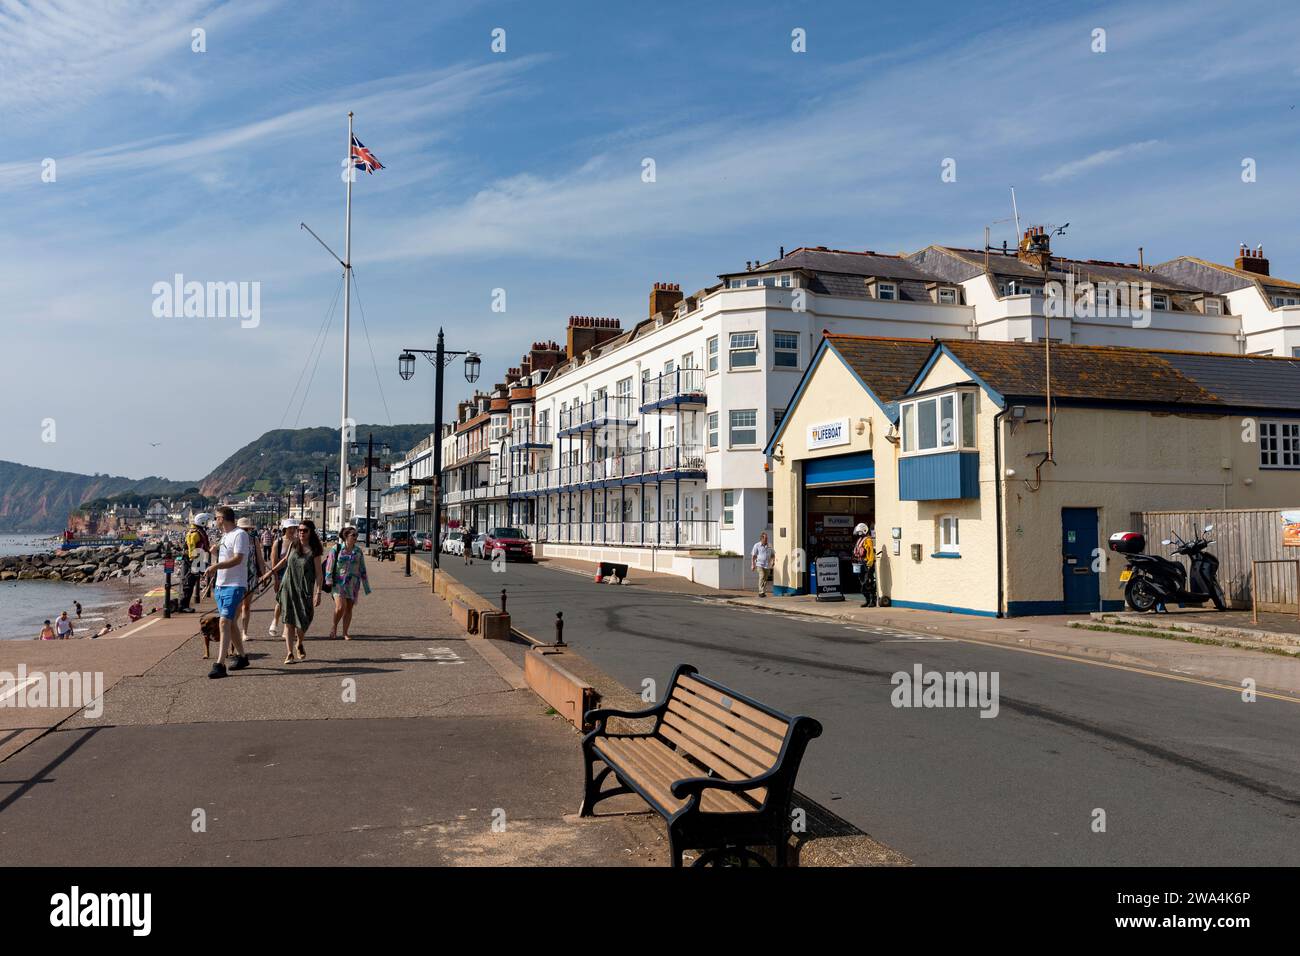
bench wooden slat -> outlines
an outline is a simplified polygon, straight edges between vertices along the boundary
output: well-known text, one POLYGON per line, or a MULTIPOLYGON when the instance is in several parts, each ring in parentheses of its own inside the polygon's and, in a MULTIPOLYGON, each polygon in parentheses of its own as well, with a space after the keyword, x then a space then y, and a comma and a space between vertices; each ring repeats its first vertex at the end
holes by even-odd
POLYGON ((646 790, 652 798, 671 814, 685 802, 672 796, 669 788, 671 781, 665 783, 662 775, 648 773, 640 760, 635 757, 627 739, 605 739, 600 742, 597 749, 612 760, 612 765, 629 772, 639 786, 646 790))
POLYGON ((775 758, 769 756, 766 763, 760 763, 732 744, 739 741, 739 737, 733 733, 727 734, 726 728, 720 728, 728 739, 722 739, 704 721, 701 716, 687 708, 672 702, 664 716, 665 724, 674 728, 694 741, 696 746, 705 750, 705 754, 691 753, 712 768, 714 759, 720 759, 737 771, 735 776, 728 775, 731 780, 760 775, 773 765, 775 758))
POLYGON ((743 718, 783 738, 785 737, 788 727, 788 723, 739 700, 734 699, 695 679, 688 675, 683 675, 677 685, 722 707, 730 713, 743 718))
POLYGON ((699 708, 691 706, 675 695, 669 702, 668 712, 678 715, 691 724, 700 728, 722 744, 743 754, 754 762, 754 767, 748 767, 740 763, 736 765, 748 771, 751 776, 766 771, 776 764, 778 753, 756 744, 752 740, 728 725, 721 723, 699 708))
MULTIPOLYGON (((673 781, 704 775, 702 771, 656 738, 645 737, 631 741, 634 751, 659 767, 666 769, 673 781)), ((758 806, 744 794, 715 790, 705 790, 702 796, 701 809, 707 812, 750 812, 758 806)), ((685 801, 677 801, 678 806, 685 801)))
MULTIPOLYGON (((687 801, 672 796, 671 784, 677 780, 704 774, 652 738, 610 738, 600 742, 598 749, 608 756, 618 768, 633 778, 661 806, 671 813, 680 808, 687 801), (669 759, 679 760, 680 766, 670 765, 669 759), (653 754, 653 746, 658 746, 662 754, 653 754)), ((704 792, 700 806, 704 812, 749 812, 756 806, 740 795, 713 790, 704 792)))
MULTIPOLYGON (((743 780, 753 775, 744 772, 729 764, 726 760, 711 752, 702 744, 668 724, 660 726, 660 733, 684 751, 710 767, 716 775, 728 780, 743 780)), ((760 787, 753 792, 758 800, 762 800, 764 795, 759 795, 760 787)), ((704 776, 704 772, 695 775, 704 776)))
POLYGON ((734 714, 709 700, 682 688, 676 688, 669 699, 675 701, 707 715, 728 728, 754 743, 775 758, 779 753, 784 741, 784 734, 777 735, 734 714))

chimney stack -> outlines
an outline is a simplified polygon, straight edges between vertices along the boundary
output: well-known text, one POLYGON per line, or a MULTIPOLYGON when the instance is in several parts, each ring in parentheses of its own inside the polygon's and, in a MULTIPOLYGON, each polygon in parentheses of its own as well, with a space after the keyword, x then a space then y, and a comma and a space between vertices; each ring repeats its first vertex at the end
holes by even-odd
POLYGON ((1269 277, 1269 260, 1263 256, 1262 243, 1253 250, 1243 243, 1239 249, 1239 254, 1235 261, 1235 267, 1240 270, 1269 277))
POLYGON ((614 318, 583 316, 570 316, 567 330, 566 355, 569 360, 598 345, 621 334, 620 321, 614 318))
POLYGON ((661 313, 671 313, 683 297, 679 284, 662 282, 655 282, 649 297, 649 318, 661 313))
POLYGON ((1018 256, 1019 260, 1033 266, 1041 271, 1049 270, 1051 260, 1050 237, 1042 226, 1032 226, 1026 229, 1019 245, 1018 256))

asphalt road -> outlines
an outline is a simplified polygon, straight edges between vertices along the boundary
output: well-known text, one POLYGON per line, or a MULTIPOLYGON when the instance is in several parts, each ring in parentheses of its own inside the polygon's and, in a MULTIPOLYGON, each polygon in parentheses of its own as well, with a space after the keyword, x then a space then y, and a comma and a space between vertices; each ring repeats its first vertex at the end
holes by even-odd
POLYGON ((919 864, 1203 865, 1300 865, 1300 704, 1262 698, 1247 704, 1237 692, 1082 661, 732 606, 716 600, 629 586, 596 586, 590 578, 540 565, 511 564, 505 573, 493 573, 486 561, 467 568, 458 560, 446 565, 457 578, 495 599, 505 585, 514 625, 549 641, 556 611, 564 611, 566 642, 633 690, 649 678, 661 689, 679 661, 692 663, 709 676, 785 711, 816 716, 826 730, 811 746, 800 773, 799 790, 919 864), (892 674, 923 670, 997 673, 1000 709, 991 719, 970 708, 905 708, 892 706, 892 674), (1102 810, 1105 832, 1093 830, 1102 810))

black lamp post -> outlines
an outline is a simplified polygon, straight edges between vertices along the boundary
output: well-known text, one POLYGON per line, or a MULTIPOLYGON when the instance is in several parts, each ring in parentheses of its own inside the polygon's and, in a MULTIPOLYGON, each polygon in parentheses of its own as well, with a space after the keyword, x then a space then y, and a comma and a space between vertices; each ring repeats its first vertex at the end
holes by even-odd
POLYGON ((407 519, 407 543, 405 563, 405 576, 409 577, 411 573, 411 562, 412 512, 411 508, 412 492, 410 469, 408 464, 407 483, 408 500, 407 519))
MULTIPOLYGON (((373 433, 368 433, 366 460, 366 520, 365 547, 369 550, 370 544, 372 517, 372 471, 379 459, 375 457, 375 450, 373 440, 373 433)), ((379 449, 379 457, 391 455, 390 447, 385 443, 381 443, 379 449)), ((360 454, 361 446, 359 442, 351 442, 350 447, 350 453, 354 455, 360 454)))
MULTIPOLYGON (((329 472, 328 468, 323 468, 322 472, 321 499, 321 533, 323 538, 327 531, 327 511, 329 479, 329 472)), ((342 525, 343 504, 340 501, 341 515, 341 520, 340 524, 342 525)))
POLYGON ((481 366, 481 358, 474 352, 445 350, 444 334, 441 327, 438 332, 436 350, 404 349, 399 356, 399 375, 404 380, 409 380, 415 372, 415 354, 423 355, 435 367, 435 421, 433 455, 434 460, 431 480, 432 512, 431 533, 434 537, 434 545, 431 552, 431 583, 439 563, 441 531, 441 478, 442 464, 441 447, 443 387, 443 370, 452 358, 464 355, 464 373, 466 381, 472 383, 478 380, 481 366))

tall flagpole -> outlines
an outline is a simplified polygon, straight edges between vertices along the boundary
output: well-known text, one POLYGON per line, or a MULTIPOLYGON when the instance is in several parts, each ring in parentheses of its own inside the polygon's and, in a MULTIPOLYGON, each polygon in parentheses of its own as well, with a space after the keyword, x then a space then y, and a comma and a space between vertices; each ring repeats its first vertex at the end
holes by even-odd
POLYGON ((346 522, 345 504, 346 496, 348 440, 347 428, 349 413, 349 360, 350 338, 350 283, 351 263, 350 248, 352 183, 355 173, 352 155, 353 129, 353 112, 348 111, 348 127, 345 230, 344 279, 343 369, 342 412, 340 443, 339 488, 340 530, 346 522))

